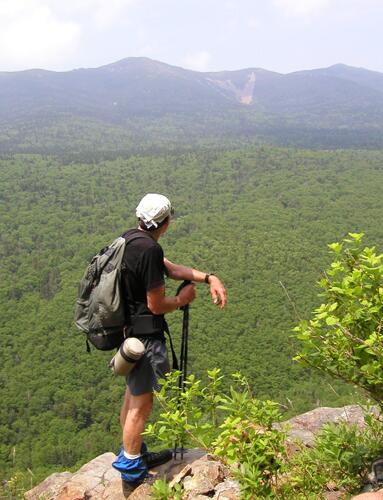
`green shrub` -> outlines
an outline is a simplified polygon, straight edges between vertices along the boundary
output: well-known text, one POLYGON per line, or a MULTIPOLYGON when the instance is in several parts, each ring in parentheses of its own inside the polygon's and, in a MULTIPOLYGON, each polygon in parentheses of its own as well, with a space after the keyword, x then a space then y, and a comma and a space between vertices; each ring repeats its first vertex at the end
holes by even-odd
POLYGON ((298 498, 306 493, 315 494, 318 498, 327 490, 339 490, 349 493, 357 493, 361 486, 363 477, 367 474, 372 461, 377 458, 382 451, 383 435, 383 427, 382 422, 372 416, 370 412, 366 412, 365 420, 367 428, 361 429, 354 425, 350 425, 346 423, 332 424, 325 425, 316 437, 313 448, 303 447, 290 458, 283 484, 279 492, 283 498, 298 498))
MULTIPOLYGON (((313 447, 309 449, 297 443, 298 450, 293 453, 288 452, 290 445, 286 447, 286 432, 272 425, 280 419, 278 404, 271 401, 263 401, 253 398, 249 385, 245 377, 238 373, 232 374, 233 382, 227 395, 220 391, 222 377, 219 369, 208 371, 208 382, 206 386, 192 375, 188 377, 183 394, 178 385, 178 373, 169 374, 163 382, 158 398, 162 408, 159 420, 147 428, 145 435, 154 436, 166 446, 182 445, 201 447, 231 468, 232 476, 240 482, 242 499, 263 498, 281 498, 294 500, 300 498, 322 498, 326 490, 340 490, 348 494, 357 492, 371 462, 380 454, 383 441, 383 423, 373 416, 372 410, 366 410, 366 427, 362 429, 345 423, 326 425, 317 436, 313 447)), ((176 500, 182 496, 182 485, 172 488, 164 481, 156 481, 153 495, 159 500, 168 498, 176 500)))
MULTIPOLYGON (((205 449, 227 464, 231 465, 233 476, 239 479, 244 498, 249 498, 256 493, 264 497, 270 495, 277 484, 285 462, 285 451, 284 447, 285 433, 274 428, 273 423, 280 419, 277 403, 270 401, 261 401, 253 398, 246 378, 238 373, 232 375, 235 385, 230 387, 229 395, 219 392, 222 378, 219 369, 208 371, 208 382, 205 386, 192 375, 187 378, 184 393, 179 389, 177 372, 168 374, 162 385, 161 391, 157 396, 162 408, 159 421, 148 426, 144 434, 155 436, 167 446, 182 445, 200 446, 205 449)), ((158 498, 165 498, 166 493, 164 484, 158 484, 158 498)))
POLYGON ((15 500, 24 499, 25 492, 32 488, 34 484, 32 471, 28 470, 29 471, 24 473, 20 472, 16 472, 9 480, 0 482, 0 499, 15 500))
POLYGON ((181 500, 182 496, 182 484, 176 483, 172 488, 166 480, 158 479, 153 484, 151 495, 157 500, 181 500))
POLYGON ((352 383, 364 389, 381 407, 383 403, 383 337, 382 333, 383 323, 383 255, 377 255, 374 247, 361 247, 363 234, 350 234, 350 238, 344 239, 342 243, 335 243, 328 246, 335 255, 335 259, 320 282, 323 302, 309 321, 302 321, 295 329, 295 335, 303 344, 303 348, 295 359, 320 369, 347 382, 352 383))
POLYGON ((241 492, 244 498, 251 498, 255 493, 265 498, 273 493, 284 470, 286 455, 284 443, 286 437, 284 432, 276 429, 272 424, 280 420, 279 405, 271 401, 261 401, 253 398, 246 379, 239 374, 233 374, 239 384, 240 390, 231 387, 229 395, 222 396, 219 408, 227 414, 223 422, 219 427, 219 433, 212 444, 212 453, 232 466, 233 474, 239 481, 241 486, 241 492))

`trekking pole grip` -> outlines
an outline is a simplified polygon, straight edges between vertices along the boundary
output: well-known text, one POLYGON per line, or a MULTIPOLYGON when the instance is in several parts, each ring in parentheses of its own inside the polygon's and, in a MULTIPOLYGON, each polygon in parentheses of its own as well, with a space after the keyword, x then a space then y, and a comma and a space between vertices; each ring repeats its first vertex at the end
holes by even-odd
MULTIPOLYGON (((176 296, 179 295, 180 291, 185 287, 188 285, 192 284, 192 281, 190 280, 184 280, 179 286, 177 289, 176 294, 176 296)), ((179 307, 180 310, 185 311, 189 306, 189 304, 185 304, 184 306, 179 307)))

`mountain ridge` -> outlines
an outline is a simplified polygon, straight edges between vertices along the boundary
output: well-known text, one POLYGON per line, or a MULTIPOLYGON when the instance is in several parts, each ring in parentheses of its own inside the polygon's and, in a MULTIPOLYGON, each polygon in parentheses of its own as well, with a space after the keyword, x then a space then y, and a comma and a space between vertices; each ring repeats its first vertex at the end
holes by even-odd
POLYGON ((90 66, 88 67, 82 66, 68 70, 53 70, 37 67, 30 68, 22 70, 10 71, 0 71, 0 74, 10 74, 23 73, 35 71, 50 73, 68 73, 77 71, 102 69, 128 63, 129 64, 135 62, 145 62, 149 64, 156 64, 165 67, 180 69, 186 72, 191 72, 199 74, 237 73, 238 72, 258 70, 284 76, 291 74, 297 73, 318 71, 331 70, 342 70, 346 69, 359 70, 373 74, 381 75, 383 78, 383 72, 366 68, 362 66, 354 66, 340 62, 332 64, 333 65, 311 69, 302 69, 284 73, 279 71, 269 70, 265 68, 257 66, 247 66, 243 68, 226 70, 226 69, 211 71, 203 71, 188 69, 181 66, 164 62, 145 56, 129 56, 115 61, 97 66, 90 66))
MULTIPOLYGON (((339 130, 339 137, 335 142, 339 148, 345 145, 344 131, 351 132, 352 138, 345 138, 352 145, 362 145, 361 136, 366 133, 373 137, 372 144, 381 144, 383 135, 375 132, 383 129, 383 73, 337 64, 329 67, 283 74, 256 67, 230 71, 202 72, 186 69, 144 57, 125 58, 96 68, 80 68, 63 72, 35 69, 18 72, 0 72, 0 151, 18 150, 21 144, 27 144, 27 150, 32 150, 38 142, 46 142, 46 131, 53 126, 60 127, 52 147, 67 133, 64 148, 72 144, 74 136, 64 123, 76 121, 84 131, 84 120, 90 122, 85 127, 91 135, 95 122, 102 128, 118 126, 124 136, 134 130, 134 140, 139 142, 155 140, 168 141, 171 129, 171 140, 177 142, 176 136, 181 135, 183 140, 193 137, 197 140, 223 137, 244 139, 262 137, 281 143, 301 142, 302 130, 314 131, 322 142, 329 143, 321 132, 339 130)), ((328 132, 327 137, 334 136, 334 132, 328 132)))

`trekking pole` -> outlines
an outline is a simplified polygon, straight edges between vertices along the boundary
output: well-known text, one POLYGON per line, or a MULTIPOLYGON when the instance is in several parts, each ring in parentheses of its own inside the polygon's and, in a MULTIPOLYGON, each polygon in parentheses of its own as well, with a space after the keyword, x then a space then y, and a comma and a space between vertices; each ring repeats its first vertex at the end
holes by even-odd
MULTIPOLYGON (((182 334, 181 343, 180 366, 180 375, 178 381, 179 394, 178 399, 178 409, 181 405, 181 395, 185 389, 185 383, 187 376, 188 347, 189 321, 189 303, 179 308, 183 311, 183 319, 182 334)), ((177 295, 185 286, 191 284, 191 280, 185 280, 179 287, 177 291, 177 295)), ((180 444, 180 450, 181 460, 183 459, 184 449, 184 444, 182 441, 180 444)), ((177 454, 177 443, 175 443, 174 451, 173 453, 175 459, 177 454)))

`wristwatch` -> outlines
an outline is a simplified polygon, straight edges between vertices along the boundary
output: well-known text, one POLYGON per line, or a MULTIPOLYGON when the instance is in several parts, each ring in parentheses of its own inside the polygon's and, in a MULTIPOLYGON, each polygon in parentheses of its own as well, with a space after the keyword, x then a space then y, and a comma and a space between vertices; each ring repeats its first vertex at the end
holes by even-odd
POLYGON ((205 275, 204 282, 207 284, 209 284, 209 277, 211 276, 215 276, 215 274, 213 273, 209 273, 205 275))

